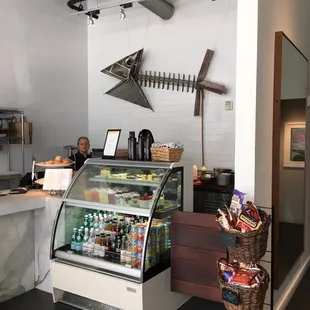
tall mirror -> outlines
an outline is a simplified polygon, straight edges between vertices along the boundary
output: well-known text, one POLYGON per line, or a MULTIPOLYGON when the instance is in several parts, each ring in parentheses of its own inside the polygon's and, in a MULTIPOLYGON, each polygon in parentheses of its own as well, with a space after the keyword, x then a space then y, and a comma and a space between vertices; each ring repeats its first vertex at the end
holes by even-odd
POLYGON ((279 288, 304 250, 305 202, 305 160, 307 91, 308 61, 305 57, 283 32, 277 32, 275 36, 275 60, 274 83, 273 140, 273 177, 272 184, 273 220, 273 281, 275 289, 279 288))

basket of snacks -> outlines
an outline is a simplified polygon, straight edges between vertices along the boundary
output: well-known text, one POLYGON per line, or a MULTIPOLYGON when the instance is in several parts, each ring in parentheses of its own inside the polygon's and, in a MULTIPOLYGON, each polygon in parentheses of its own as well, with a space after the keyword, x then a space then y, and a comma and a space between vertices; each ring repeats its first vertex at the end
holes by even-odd
POLYGON ((261 310, 263 309, 266 292, 269 286, 270 278, 266 270, 262 266, 255 264, 248 264, 236 262, 237 263, 229 263, 224 259, 220 259, 218 263, 218 276, 222 293, 223 302, 227 310, 261 310))
POLYGON ((184 149, 182 144, 177 142, 173 142, 164 144, 158 142, 154 143, 153 143, 151 148, 152 158, 153 161, 175 162, 181 161, 180 160, 184 149))
POLYGON ((220 209, 218 211, 216 219, 222 231, 222 241, 226 246, 230 256, 236 260, 247 263, 254 262, 258 262, 266 253, 269 228, 271 221, 271 216, 256 206, 251 202, 244 203, 245 194, 237 190, 234 190, 230 208, 226 207, 226 212, 220 209))

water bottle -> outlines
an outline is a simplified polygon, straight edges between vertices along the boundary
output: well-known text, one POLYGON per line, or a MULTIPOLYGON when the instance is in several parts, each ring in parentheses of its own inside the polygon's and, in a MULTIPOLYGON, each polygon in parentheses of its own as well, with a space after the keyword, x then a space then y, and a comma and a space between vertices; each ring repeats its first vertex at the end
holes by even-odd
POLYGON ((73 231, 71 242, 71 250, 75 251, 76 249, 76 242, 77 232, 77 228, 74 228, 73 231))

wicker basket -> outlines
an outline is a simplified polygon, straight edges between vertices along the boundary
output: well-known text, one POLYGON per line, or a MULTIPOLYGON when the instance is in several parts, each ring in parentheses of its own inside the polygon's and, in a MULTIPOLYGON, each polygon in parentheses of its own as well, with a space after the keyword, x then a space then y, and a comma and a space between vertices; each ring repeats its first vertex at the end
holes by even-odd
POLYGON ((179 148, 151 148, 152 158, 153 161, 175 162, 176 162, 180 161, 183 151, 183 149, 179 148))
POLYGON ((267 247, 268 235, 269 228, 271 221, 271 216, 269 216, 263 211, 260 213, 264 213, 265 219, 259 230, 246 233, 244 233, 237 231, 231 231, 228 233, 235 235, 236 239, 236 244, 232 246, 226 244, 229 254, 230 258, 240 262, 249 263, 253 263, 257 262, 265 255, 267 247))
MULTIPOLYGON (((223 280, 220 270, 218 268, 218 276, 222 293, 224 288, 238 295, 240 302, 238 306, 225 300, 223 300, 224 306, 225 304, 226 309, 231 310, 262 310, 264 305, 265 297, 269 285, 270 279, 269 275, 263 267, 259 265, 259 267, 265 275, 265 279, 261 282, 257 288, 248 288, 238 287, 231 285, 223 280)), ((224 260, 223 258, 219 261, 224 260)))

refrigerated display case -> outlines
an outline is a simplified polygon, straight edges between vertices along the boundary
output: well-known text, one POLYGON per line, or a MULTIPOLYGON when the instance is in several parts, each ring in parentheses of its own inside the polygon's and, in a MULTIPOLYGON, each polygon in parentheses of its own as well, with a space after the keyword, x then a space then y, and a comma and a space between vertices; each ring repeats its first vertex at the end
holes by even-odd
POLYGON ((173 211, 182 211, 184 207, 184 198, 193 187, 184 192, 184 174, 185 166, 179 163, 161 163, 88 159, 75 177, 65 194, 54 224, 51 243, 51 273, 54 301, 59 301, 83 309, 116 309, 127 310, 177 309, 190 297, 170 291, 170 216, 173 211))

